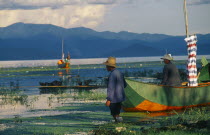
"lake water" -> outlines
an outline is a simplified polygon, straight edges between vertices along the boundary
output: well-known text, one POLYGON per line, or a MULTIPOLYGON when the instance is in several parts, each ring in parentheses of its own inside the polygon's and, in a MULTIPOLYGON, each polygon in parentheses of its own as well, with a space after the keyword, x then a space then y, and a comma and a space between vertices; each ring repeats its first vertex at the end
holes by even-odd
MULTIPOLYGON (((50 109, 46 106, 48 105, 47 99, 51 96, 57 94, 62 91, 45 91, 39 89, 40 85, 39 83, 41 82, 45 83, 46 82, 50 83, 56 80, 58 81, 62 81, 64 86, 75 86, 80 82, 85 86, 85 81, 90 80, 90 85, 105 86, 108 73, 103 65, 100 64, 108 58, 95 58, 93 59, 72 59, 71 62, 72 69, 62 70, 64 69, 58 69, 56 64, 57 60, 43 60, 9 61, 0 61, 1 72, 0 73, 0 87, 4 89, 12 89, 18 86, 19 90, 18 94, 20 93, 28 96, 28 102, 35 97, 38 96, 36 103, 41 104, 41 107, 32 105, 37 109, 50 109), (46 103, 42 104, 41 102, 46 103)), ((152 82, 157 81, 157 78, 143 77, 139 74, 145 71, 153 70, 153 75, 157 72, 161 72, 163 66, 160 61, 160 57, 135 57, 131 58, 117 58, 117 62, 122 64, 119 66, 125 66, 122 68, 118 68, 128 77, 139 79, 146 82, 152 82), (144 62, 139 64, 138 62, 144 62)), ((18 110, 25 111, 24 115, 28 115, 26 106, 17 102, 17 105, 5 104, 0 106, 0 110, 1 109, 5 110, 0 112, 0 118, 8 117, 12 117, 20 113, 18 110), (16 111, 10 111, 15 108, 16 111)), ((188 57, 184 56, 174 56, 174 60, 184 60, 188 57)), ((74 93, 75 89, 68 89, 62 92, 67 93, 74 93)), ((185 65, 176 65, 180 68, 185 68, 185 65)), ((96 91, 107 91, 101 88, 96 91)), ((210 55, 204 57, 210 60, 210 55)), ((52 107, 61 106, 56 104, 51 106, 52 107)), ((199 60, 202 56, 198 56, 199 60)))
MULTIPOLYGON (((13 61, 0 61, 0 68, 11 67, 28 67, 45 66, 56 66, 58 61, 57 59, 55 60, 31 60, 13 61)), ((117 58, 117 63, 122 63, 139 62, 143 62, 158 61, 162 61, 159 59, 163 56, 157 56, 153 57, 131 57, 121 58, 117 58)), ((108 59, 106 58, 89 58, 87 59, 71 59, 71 65, 75 65, 92 64, 100 64, 106 61, 108 59)), ((174 56, 174 60, 187 60, 187 56, 174 56)), ((197 59, 200 59, 204 56, 208 59, 210 59, 210 55, 203 55, 199 55, 198 54, 197 59)))
MULTIPOLYGON (((49 121, 44 121, 43 117, 48 118, 50 115, 51 120, 58 119, 57 123, 62 123, 60 120, 64 117, 70 120, 63 122, 63 125, 72 125, 72 128, 76 123, 83 128, 82 125, 85 121, 87 127, 91 127, 96 124, 101 124, 109 122, 113 119, 112 118, 109 113, 109 109, 104 106, 106 94, 106 88, 102 87, 106 84, 106 79, 109 73, 106 70, 104 65, 100 65, 108 58, 97 58, 93 59, 71 59, 71 69, 58 69, 56 64, 57 60, 9 61, 0 61, 0 119, 10 118, 16 121, 23 118, 34 118, 36 119, 30 123, 37 125, 46 125, 49 121), (64 86, 76 86, 79 82, 85 85, 85 81, 90 80, 89 85, 96 85, 100 86, 99 88, 85 89, 87 88, 79 89, 75 88, 57 89, 40 89, 40 82, 46 82, 50 83, 56 80, 62 81, 64 86)), ((158 80, 149 76, 162 71, 163 63, 160 62, 160 57, 136 57, 134 58, 117 58, 117 62, 119 63, 119 69, 128 77, 147 82, 154 82, 158 80), (141 77, 147 71, 148 75, 141 77)), ((170 115, 166 113, 162 114, 156 113, 134 113, 122 112, 122 115, 125 121, 139 121, 142 119, 165 115, 170 115)), ((185 60, 188 56, 175 56, 174 60, 185 60)), ((180 68, 185 68, 185 64, 176 65, 180 68)), ((28 123, 27 122, 22 124, 27 127, 28 123)), ((210 56, 206 56, 207 59, 210 59, 210 56)), ((77 130, 76 126, 72 131, 77 130)), ((199 60, 202 56, 198 56, 199 60)), ((15 127, 15 124, 11 123, 14 127, 15 127)))

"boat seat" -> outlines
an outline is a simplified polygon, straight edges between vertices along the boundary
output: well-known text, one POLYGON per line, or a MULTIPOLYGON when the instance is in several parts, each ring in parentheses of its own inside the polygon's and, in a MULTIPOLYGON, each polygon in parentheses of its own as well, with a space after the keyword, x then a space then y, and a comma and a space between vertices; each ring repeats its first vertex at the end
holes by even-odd
POLYGON ((188 82, 182 82, 182 84, 180 85, 184 86, 188 86, 188 82))

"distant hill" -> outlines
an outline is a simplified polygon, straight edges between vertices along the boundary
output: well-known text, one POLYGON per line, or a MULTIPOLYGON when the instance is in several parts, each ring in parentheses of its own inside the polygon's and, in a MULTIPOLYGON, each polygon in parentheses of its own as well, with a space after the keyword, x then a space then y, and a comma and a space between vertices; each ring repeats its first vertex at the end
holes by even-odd
MULTIPOLYGON (((16 60, 49 59, 57 59, 61 58, 61 48, 62 38, 64 41, 64 50, 67 55, 69 51, 72 58, 98 58, 111 56, 122 57, 154 56, 164 55, 166 51, 175 55, 187 55, 186 44, 184 40, 184 36, 173 36, 161 34, 152 34, 144 33, 140 34, 123 31, 118 33, 114 32, 104 31, 106 32, 98 32, 91 29, 82 27, 76 28, 67 29, 60 27, 48 24, 32 24, 16 23, 7 27, 0 27, 0 60, 16 60)), ((210 54, 210 34, 202 35, 198 34, 198 54, 210 54)))

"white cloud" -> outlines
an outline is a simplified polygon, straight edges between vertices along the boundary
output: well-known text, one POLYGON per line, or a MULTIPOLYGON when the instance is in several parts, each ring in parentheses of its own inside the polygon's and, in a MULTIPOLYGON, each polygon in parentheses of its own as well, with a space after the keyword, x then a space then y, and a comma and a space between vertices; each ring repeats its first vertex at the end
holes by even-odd
POLYGON ((57 8, 61 7, 65 5, 69 5, 82 4, 81 0, 0 0, 0 9, 35 9, 42 8, 46 7, 57 8))
POLYGON ((117 2, 117 0, 88 0, 86 1, 90 4, 113 4, 117 2))
POLYGON ((4 27, 14 23, 17 22, 31 23, 38 24, 51 24, 59 26, 68 28, 75 27, 80 27, 80 26, 92 28, 96 27, 103 19, 104 14, 106 9, 105 6, 101 5, 81 5, 83 6, 75 5, 68 5, 58 9, 47 8, 35 9, 26 10, 22 9, 12 10, 0 10, 0 27, 4 27))
MULTIPOLYGON (((114 4, 118 2, 117 0, 0 0, 0 9, 36 9, 48 7, 53 8, 61 8, 62 6, 71 5, 85 5, 89 4, 104 5, 109 5, 114 4)), ((126 0, 120 0, 123 1, 128 1, 126 0)))
POLYGON ((4 27, 12 24, 18 22, 30 23, 39 24, 51 24, 59 26, 68 28, 75 27, 80 27, 80 26, 92 28, 96 27, 97 25, 103 21, 103 18, 107 9, 112 8, 116 3, 120 3, 124 1, 129 1, 127 0, 120 0, 122 1, 114 0, 0 0, 0 27, 4 27))
POLYGON ((117 0, 0 0, 0 27, 4 27, 12 24, 18 22, 30 23, 39 24, 51 24, 59 26, 68 28, 75 27, 82 27, 80 26, 86 27, 93 28, 103 21, 103 18, 105 14, 106 9, 111 7, 116 1, 117 0))

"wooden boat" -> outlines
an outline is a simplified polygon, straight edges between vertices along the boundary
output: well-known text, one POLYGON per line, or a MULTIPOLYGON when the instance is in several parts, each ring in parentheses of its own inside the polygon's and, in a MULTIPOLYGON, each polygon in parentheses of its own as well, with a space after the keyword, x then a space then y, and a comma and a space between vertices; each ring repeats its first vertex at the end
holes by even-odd
POLYGON ((39 86, 40 89, 93 89, 101 87, 100 88, 102 87, 95 85, 77 85, 75 86, 39 86))
POLYGON ((61 85, 64 83, 61 81, 54 80, 56 81, 48 82, 39 82, 40 86, 37 86, 41 89, 48 90, 52 89, 50 90, 63 89, 83 89, 88 90, 98 88, 100 87, 101 88, 104 86, 92 85, 86 84, 84 85, 80 84, 73 86, 69 86, 61 85))
POLYGON ((202 58, 201 63, 202 63, 202 67, 199 72, 198 79, 198 86, 189 86, 188 87, 187 82, 181 84, 184 86, 177 87, 171 86, 159 85, 148 83, 139 82, 134 80, 128 79, 126 79, 128 86, 125 88, 126 100, 123 104, 123 109, 126 111, 156 111, 177 110, 182 109, 199 106, 203 106, 210 105, 210 63, 204 58, 202 58))
POLYGON ((68 56, 64 59, 64 55, 63 46, 63 39, 62 41, 62 56, 61 60, 60 60, 57 62, 58 68, 70 68, 70 55, 68 52, 68 56))
POLYGON ((58 64, 58 68, 70 68, 70 63, 68 62, 64 62, 63 60, 59 60, 57 64, 58 64))
POLYGON ((62 86, 62 81, 60 81, 54 80, 56 81, 48 82, 40 82, 38 83, 42 86, 62 86))
MULTIPOLYGON (((192 86, 194 85, 176 87, 170 86, 151 84, 140 82, 133 80, 125 79, 128 84, 128 85, 125 90, 126 97, 126 101, 123 102, 123 109, 126 111, 159 111, 174 110, 185 109, 190 107, 203 106, 210 105, 210 65, 207 61, 207 60, 202 59, 202 64, 203 66, 197 78, 196 70, 195 75, 196 85, 198 86, 192 86)), ((187 10, 186 9, 186 0, 184 0, 185 23, 186 27, 186 34, 187 38, 189 37, 188 30, 187 10)), ((197 45, 195 43, 194 41, 193 45, 197 45)), ((190 80, 188 84, 191 84, 190 80)), ((190 79, 190 76, 187 77, 190 79)), ((194 39, 189 39, 192 40, 194 39)))
POLYGON ((192 107, 210 105, 210 82, 206 83, 200 83, 199 86, 194 87, 190 87, 186 86, 178 87, 159 85, 151 84, 140 82, 134 80, 126 79, 126 81, 128 85, 125 90, 126 96, 126 100, 127 101, 123 102, 123 107, 124 111, 156 111, 177 110, 192 107))
POLYGON ((209 63, 205 65, 203 64, 202 63, 203 67, 202 66, 201 70, 198 76, 199 76, 198 81, 200 83, 210 82, 210 63, 209 63))

